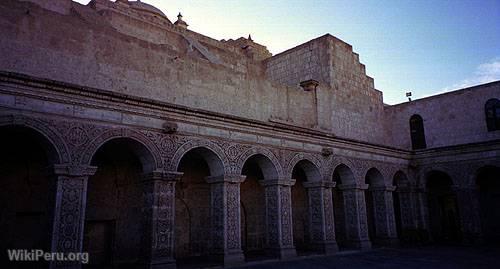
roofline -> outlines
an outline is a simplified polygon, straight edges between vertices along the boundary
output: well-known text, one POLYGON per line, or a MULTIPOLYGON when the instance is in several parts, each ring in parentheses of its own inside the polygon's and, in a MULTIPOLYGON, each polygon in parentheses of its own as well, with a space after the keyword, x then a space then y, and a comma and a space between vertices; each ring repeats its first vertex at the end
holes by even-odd
POLYGON ((467 91, 476 90, 483 87, 498 84, 500 85, 500 80, 496 80, 498 81, 494 81, 482 84, 475 85, 460 89, 458 89, 430 96, 424 97, 410 101, 405 102, 392 105, 386 104, 389 107, 393 107, 403 105, 407 105, 411 103, 423 101, 426 101, 430 99, 437 98, 441 97, 445 95, 454 94, 464 91, 467 91))

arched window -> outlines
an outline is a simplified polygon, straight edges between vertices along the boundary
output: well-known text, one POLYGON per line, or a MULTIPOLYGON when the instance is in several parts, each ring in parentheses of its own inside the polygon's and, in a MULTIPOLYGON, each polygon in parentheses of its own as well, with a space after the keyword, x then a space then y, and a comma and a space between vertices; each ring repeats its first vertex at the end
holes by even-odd
POLYGON ((426 144, 425 137, 423 121, 422 117, 419 115, 413 115, 410 119, 410 133, 411 135, 412 147, 414 150, 418 149, 422 149, 426 148, 426 144))
POLYGON ((487 124, 488 131, 491 131, 500 130, 500 100, 496 99, 493 98, 488 100, 485 105, 486 120, 487 124))

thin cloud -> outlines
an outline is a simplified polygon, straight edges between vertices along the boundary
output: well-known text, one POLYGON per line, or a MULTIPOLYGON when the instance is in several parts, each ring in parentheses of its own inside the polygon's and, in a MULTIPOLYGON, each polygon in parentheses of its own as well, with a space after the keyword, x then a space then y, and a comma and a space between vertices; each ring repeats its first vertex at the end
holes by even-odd
POLYGON ((497 57, 489 62, 481 64, 476 68, 474 75, 469 78, 465 79, 460 82, 448 87, 443 88, 440 93, 464 88, 477 85, 491 82, 500 80, 500 57, 497 57))

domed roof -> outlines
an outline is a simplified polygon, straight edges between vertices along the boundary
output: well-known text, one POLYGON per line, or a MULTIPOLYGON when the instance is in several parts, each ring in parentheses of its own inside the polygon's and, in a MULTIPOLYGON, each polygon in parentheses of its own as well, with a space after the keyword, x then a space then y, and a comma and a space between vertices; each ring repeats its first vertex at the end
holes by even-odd
POLYGON ((149 4, 141 2, 140 0, 136 1, 130 1, 128 2, 131 8, 132 8, 139 11, 150 13, 154 15, 158 15, 161 17, 167 18, 167 16, 159 9, 149 4))

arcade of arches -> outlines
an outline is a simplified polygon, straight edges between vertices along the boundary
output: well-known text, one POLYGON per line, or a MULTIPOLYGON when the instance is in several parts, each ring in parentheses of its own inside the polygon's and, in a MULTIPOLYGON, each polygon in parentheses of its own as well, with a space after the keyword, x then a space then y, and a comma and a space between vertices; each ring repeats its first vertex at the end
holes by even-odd
MULTIPOLYGON (((428 239, 437 242, 462 242, 472 234, 491 242, 499 242, 500 216, 496 209, 500 204, 499 166, 483 165, 471 176, 475 180, 467 187, 456 184, 452 175, 440 170, 431 170, 421 176, 422 188, 418 188, 412 172, 397 168, 385 173, 382 165, 359 166, 347 161, 332 160, 325 170, 324 161, 312 155, 303 154, 284 163, 267 150, 254 148, 254 152, 242 150, 234 161, 229 162, 223 149, 210 142, 185 142, 167 157, 157 152, 153 145, 139 136, 128 135, 125 131, 83 146, 88 148, 88 164, 73 164, 52 135, 28 126, 9 125, 1 127, 0 182, 0 223, 2 256, 6 249, 40 249, 55 251, 90 252, 90 265, 129 266, 163 266, 172 267, 196 260, 230 265, 250 260, 271 257, 285 258, 312 253, 330 253, 351 248, 363 249, 428 239), (478 208, 478 217, 467 207, 478 208), (464 220, 474 218, 473 224, 464 220)), ((54 266, 80 267, 69 263, 54 266)))

